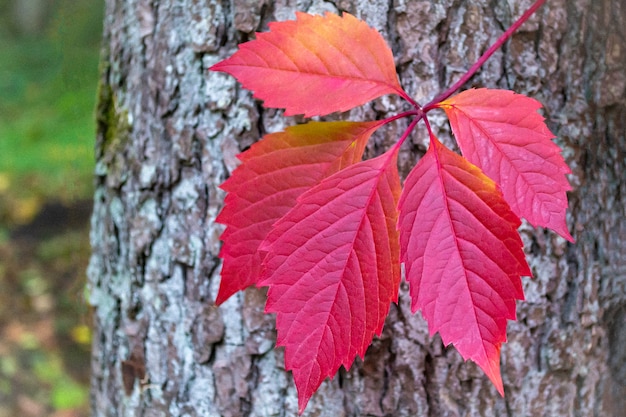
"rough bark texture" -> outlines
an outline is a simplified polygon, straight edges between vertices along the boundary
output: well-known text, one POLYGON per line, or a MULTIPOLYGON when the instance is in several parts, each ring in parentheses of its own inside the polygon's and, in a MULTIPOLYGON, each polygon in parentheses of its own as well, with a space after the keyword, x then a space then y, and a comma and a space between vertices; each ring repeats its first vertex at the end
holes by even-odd
MULTIPOLYGON (((263 314, 264 294, 254 288, 236 296, 217 309, 213 303, 219 283, 219 226, 214 223, 224 195, 217 187, 236 165, 235 155, 267 132, 298 121, 262 107, 228 75, 207 72, 208 67, 234 52, 237 44, 266 29, 269 21, 293 18, 295 11, 349 11, 381 31, 393 49, 403 87, 422 103, 459 77, 498 36, 531 4, 531 0, 418 0, 332 1, 310 0, 107 0, 98 116, 96 188, 92 235, 93 255, 89 269, 90 297, 95 309, 92 397, 93 416, 296 416, 297 402, 291 376, 283 370, 282 352, 272 349, 275 336, 272 318, 263 314)), ((503 347, 502 362, 506 397, 502 399, 474 363, 465 363, 453 348, 445 348, 437 336, 430 338, 421 315, 412 315, 404 283, 398 306, 393 305, 381 339, 376 339, 364 359, 324 384, 306 408, 306 416, 621 416, 626 408, 626 73, 626 7, 622 0, 550 0, 467 86, 509 88, 544 102, 547 121, 573 170, 568 223, 578 243, 571 245, 553 233, 524 226, 521 231, 535 279, 523 279, 527 301, 518 304, 518 321, 508 323, 509 342, 503 347)), ((386 97, 340 117, 371 118, 403 110, 404 104, 395 97, 386 97)), ((403 176, 426 150, 427 138, 422 130, 399 158, 403 176)), ((394 124, 372 139, 366 156, 374 156, 395 140, 404 126, 394 124)), ((431 120, 443 141, 452 144, 443 114, 434 114, 431 120)))

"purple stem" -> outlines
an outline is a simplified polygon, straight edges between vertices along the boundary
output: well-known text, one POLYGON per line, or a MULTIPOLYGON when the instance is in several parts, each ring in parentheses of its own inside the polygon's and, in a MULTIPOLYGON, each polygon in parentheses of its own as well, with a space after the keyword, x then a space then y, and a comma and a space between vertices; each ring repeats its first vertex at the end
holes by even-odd
POLYGON ((416 109, 417 110, 412 110, 395 115, 382 120, 381 121, 381 125, 387 124, 392 122, 401 118, 413 116, 418 115, 420 111, 416 109))
POLYGON ((419 121, 425 117, 424 113, 419 113, 415 119, 413 119, 401 137, 393 147, 397 150, 396 151, 400 148, 403 143, 409 136, 416 126, 419 121))
POLYGON ((430 137, 434 137, 434 133, 433 133, 429 122, 426 116, 424 116, 424 122, 430 137))
POLYGON ((420 104, 416 101, 401 88, 398 90, 396 90, 396 93, 410 103, 413 107, 417 109, 421 108, 420 104))
POLYGON ((523 15, 500 36, 497 40, 459 80, 454 85, 437 96, 422 108, 424 112, 426 112, 437 106, 441 101, 446 100, 467 82, 493 53, 501 47, 511 36, 538 8, 542 6, 545 0, 537 0, 523 15))

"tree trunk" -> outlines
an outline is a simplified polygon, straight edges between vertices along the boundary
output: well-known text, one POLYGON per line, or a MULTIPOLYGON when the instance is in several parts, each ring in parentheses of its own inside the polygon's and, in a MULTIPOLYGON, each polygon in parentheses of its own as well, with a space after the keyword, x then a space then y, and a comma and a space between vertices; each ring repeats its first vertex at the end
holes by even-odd
MULTIPOLYGON (((93 254, 88 272, 90 299, 96 310, 92 367, 92 411, 95 416, 296 416, 297 400, 291 376, 283 370, 283 350, 274 350, 275 332, 272 316, 264 316, 264 293, 251 288, 218 307, 213 304, 219 283, 219 226, 214 222, 225 194, 217 188, 236 166, 235 155, 265 134, 301 120, 283 117, 280 111, 263 109, 233 78, 206 70, 274 20, 293 19, 295 11, 352 13, 380 31, 392 47, 403 87, 422 104, 456 80, 532 1, 386 0, 366 1, 270 0, 107 0, 98 116, 95 207, 92 222, 93 254)), ((438 336, 430 337, 421 314, 411 315, 406 285, 402 283, 399 305, 393 304, 381 338, 375 339, 365 358, 323 384, 306 409, 306 416, 620 416, 626 407, 626 71, 626 7, 621 0, 548 0, 547 4, 501 49, 465 87, 509 88, 542 101, 545 115, 573 172, 568 223, 577 242, 571 245, 552 232, 522 226, 521 231, 534 279, 523 278, 526 301, 518 303, 518 321, 508 323, 508 342, 502 348, 502 369, 506 398, 502 398, 474 363, 465 363, 453 347, 445 348, 438 336)), ((390 95, 338 117, 356 120, 377 118, 404 110, 402 100, 390 95)), ((405 175, 425 151, 428 139, 422 130, 400 154, 400 175, 405 175)), ((366 157, 377 155, 398 138, 403 127, 400 122, 379 132, 368 145, 366 157)), ((441 113, 430 118, 440 139, 452 146, 449 128, 441 113)))

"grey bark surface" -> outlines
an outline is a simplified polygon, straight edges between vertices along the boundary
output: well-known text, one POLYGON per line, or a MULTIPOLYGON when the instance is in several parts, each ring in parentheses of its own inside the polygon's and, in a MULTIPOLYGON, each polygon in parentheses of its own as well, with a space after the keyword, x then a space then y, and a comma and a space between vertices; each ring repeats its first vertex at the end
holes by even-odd
MULTIPOLYGON (((88 276, 95 321, 92 367, 92 415, 101 416, 297 416, 296 392, 290 375, 284 371, 282 350, 274 350, 275 331, 272 317, 263 315, 264 293, 251 288, 217 307, 213 304, 219 283, 219 226, 214 222, 225 195, 217 187, 236 166, 235 155, 270 131, 301 121, 261 107, 232 77, 206 71, 271 22, 293 18, 296 10, 314 13, 348 11, 378 29, 391 45, 403 87, 422 104, 456 80, 532 1, 390 0, 360 1, 268 0, 106 0, 96 151, 96 187, 91 239, 93 250, 88 276)), ((551 0, 501 49, 465 87, 509 88, 542 101, 546 119, 572 170, 568 225, 577 242, 571 245, 551 232, 522 225, 521 232, 534 277, 523 280, 527 300, 518 304, 518 321, 508 323, 508 342, 502 348, 502 373, 507 397, 501 398, 482 372, 429 334, 421 314, 411 314, 406 284, 402 284, 399 304, 392 307, 381 338, 376 338, 364 358, 322 385, 303 415, 313 416, 621 416, 626 408, 626 7, 621 0, 551 0)), ((338 117, 354 119, 377 118, 407 109, 398 97, 385 97, 338 117)), ((421 128, 399 157, 403 177, 426 150, 427 138, 421 128)), ((378 154, 398 138, 406 122, 397 122, 374 136, 366 151, 367 158, 378 154)), ((442 141, 454 146, 443 114, 433 114, 430 119, 442 141)))

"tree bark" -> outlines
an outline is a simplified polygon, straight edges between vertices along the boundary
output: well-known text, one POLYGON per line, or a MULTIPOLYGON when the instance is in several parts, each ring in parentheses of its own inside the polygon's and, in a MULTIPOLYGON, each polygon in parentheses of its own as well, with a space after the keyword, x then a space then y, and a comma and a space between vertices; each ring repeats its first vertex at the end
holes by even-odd
MULTIPOLYGON (((401 81, 410 95, 423 103, 456 80, 507 27, 529 7, 532 1, 390 0, 277 0, 107 0, 97 121, 95 206, 92 221, 93 254, 88 272, 90 301, 96 309, 92 366, 92 411, 95 416, 297 416, 297 398, 291 376, 284 371, 282 350, 273 350, 275 335, 273 317, 264 315, 264 293, 250 288, 218 307, 213 304, 219 283, 219 226, 214 222, 225 194, 217 187, 237 165, 235 155, 267 133, 302 120, 283 117, 281 111, 265 109, 230 77, 206 70, 275 20, 293 19, 295 11, 352 13, 380 31, 392 47, 401 81)), ((508 342, 502 348, 502 371, 506 394, 503 399, 474 363, 465 363, 457 352, 429 334, 421 314, 411 315, 406 284, 402 284, 399 305, 392 305, 382 337, 375 339, 365 358, 323 384, 306 409, 305 416, 620 416, 626 407, 626 70, 626 7, 621 0, 549 0, 465 87, 509 88, 542 101, 547 122, 573 171, 568 224, 577 242, 571 245, 552 232, 522 225, 521 233, 534 278, 523 278, 526 301, 518 303, 518 321, 508 323, 508 342)), ((337 117, 357 120, 378 118, 406 109, 400 98, 389 96, 337 117)), ((399 156, 403 177, 427 149, 427 136, 421 129, 399 156)), ((376 156, 397 139, 405 126, 399 121, 373 137, 365 157, 376 156)), ((428 115, 439 138, 450 146, 454 146, 443 114, 428 115)))

